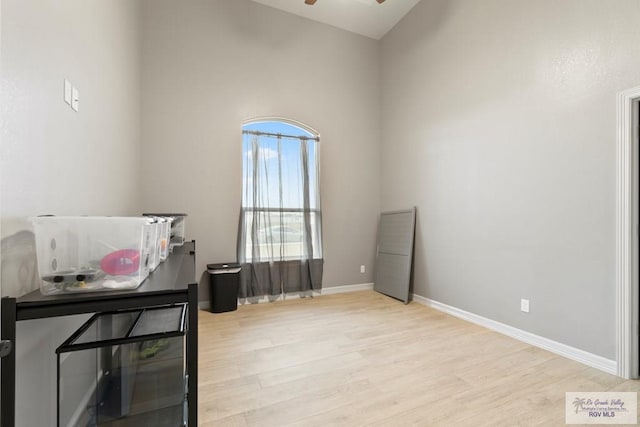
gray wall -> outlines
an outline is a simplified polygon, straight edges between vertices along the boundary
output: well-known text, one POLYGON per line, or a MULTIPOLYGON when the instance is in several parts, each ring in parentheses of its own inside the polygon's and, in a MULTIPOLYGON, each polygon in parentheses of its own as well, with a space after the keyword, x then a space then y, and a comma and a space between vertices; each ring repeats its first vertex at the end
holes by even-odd
POLYGON ((415 293, 614 360, 615 356, 615 317, 614 294, 616 92, 640 85, 640 3, 636 0, 603 1, 597 0, 422 0, 381 43, 382 85, 382 209, 418 205, 415 269, 415 293), (531 299, 531 313, 519 312, 520 298, 531 299))
MULTIPOLYGON (((640 3, 636 0, 543 0, 534 2, 521 0, 424 0, 380 43, 242 0, 180 1, 144 0, 142 14, 134 0, 1 0, 2 126, 0 153, 0 226, 5 243, 28 226, 23 218, 45 212, 64 214, 135 214, 143 210, 176 210, 189 212, 187 235, 198 240, 198 272, 206 263, 234 259, 241 176, 241 124, 244 119, 267 115, 284 116, 304 122, 320 130, 326 263, 325 286, 372 282, 377 214, 381 210, 418 206, 415 284, 416 293, 609 358, 614 358, 614 287, 615 93, 640 84, 640 3), (80 89, 80 113, 74 113, 62 102, 62 81, 66 76, 80 89), (531 299, 531 314, 518 311, 520 297, 531 299), (360 263, 369 267, 365 275, 359 273, 360 263)), ((18 426, 48 425, 54 414, 55 368, 52 351, 82 319, 24 322, 19 330, 18 426)), ((16 277, 16 260, 29 255, 27 244, 24 252, 2 253, 2 295, 17 295, 33 289, 34 282, 16 277)))
MULTIPOLYGON (((191 1, 149 0, 143 2, 143 30, 142 43, 143 205, 147 210, 188 212, 187 237, 197 241, 197 273, 203 272, 207 263, 235 260, 237 227, 241 196, 241 128, 243 120, 261 116, 280 116, 302 121, 321 133, 321 184, 325 265, 324 287, 371 282, 375 252, 375 237, 379 204, 379 88, 378 43, 373 40, 320 24, 245 0, 191 1), (367 273, 360 274, 360 264, 367 265, 367 273)), ((205 280, 201 287, 200 300, 207 300, 208 291, 205 280)))
MULTIPOLYGON (((0 152, 0 222, 3 243, 1 295, 16 296, 37 288, 32 237, 18 231, 30 229, 25 217, 46 213, 131 215, 139 212, 140 115, 139 88, 139 3, 131 0, 88 1, 82 0, 2 0, 1 49, 2 96, 1 100, 2 128, 0 152), (63 81, 66 77, 80 90, 80 110, 76 114, 63 102, 63 81)), ((21 322, 18 326, 17 356, 18 360, 16 402, 18 426, 49 426, 55 420, 56 370, 54 350, 80 323, 85 316, 21 322)))
POLYGON ((130 214, 139 211, 140 118, 139 83, 138 5, 136 1, 3 0, 2 55, 3 95, 2 196, 2 212, 3 232, 7 235, 23 228, 23 217, 45 213, 66 214, 130 214), (63 81, 68 78, 80 91, 80 109, 78 113, 72 111, 63 101, 63 81))

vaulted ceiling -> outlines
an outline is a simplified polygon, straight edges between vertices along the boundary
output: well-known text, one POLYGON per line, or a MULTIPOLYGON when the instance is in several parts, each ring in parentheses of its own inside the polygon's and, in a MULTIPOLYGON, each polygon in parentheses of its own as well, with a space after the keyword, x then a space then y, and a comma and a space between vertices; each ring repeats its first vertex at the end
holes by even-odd
POLYGON ((420 0, 388 0, 381 4, 374 0, 317 0, 314 5, 307 5, 304 0, 253 0, 253 1, 313 20, 378 40, 396 25, 420 0))

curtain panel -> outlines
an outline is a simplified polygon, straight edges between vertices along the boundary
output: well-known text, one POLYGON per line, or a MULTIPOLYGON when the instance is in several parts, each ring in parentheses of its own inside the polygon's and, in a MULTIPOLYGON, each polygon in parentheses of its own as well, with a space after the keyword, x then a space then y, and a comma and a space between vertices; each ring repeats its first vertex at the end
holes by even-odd
POLYGON ((238 228, 238 259, 242 266, 240 277, 240 298, 280 295, 284 293, 305 292, 321 289, 323 268, 322 247, 322 218, 320 206, 318 153, 317 138, 287 136, 243 131, 243 195, 238 228))

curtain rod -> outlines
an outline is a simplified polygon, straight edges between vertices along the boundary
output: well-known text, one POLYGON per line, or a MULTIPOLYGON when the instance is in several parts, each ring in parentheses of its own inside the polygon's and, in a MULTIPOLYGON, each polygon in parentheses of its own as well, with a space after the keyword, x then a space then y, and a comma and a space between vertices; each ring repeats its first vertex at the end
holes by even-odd
POLYGON ((283 134, 277 133, 272 133, 256 131, 249 131, 245 130, 241 132, 244 134, 248 134, 260 136, 261 135, 270 136, 280 138, 287 138, 305 140, 310 140, 319 141, 319 137, 313 137, 290 135, 283 134))

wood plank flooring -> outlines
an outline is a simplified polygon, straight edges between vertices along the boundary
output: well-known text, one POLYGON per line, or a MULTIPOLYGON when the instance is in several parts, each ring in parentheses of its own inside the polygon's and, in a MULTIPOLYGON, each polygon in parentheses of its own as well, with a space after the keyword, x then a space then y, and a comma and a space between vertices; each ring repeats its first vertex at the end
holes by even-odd
POLYGON ((565 391, 640 391, 640 382, 624 380, 415 303, 407 305, 372 291, 364 291, 238 307, 238 311, 218 314, 201 311, 199 317, 199 422, 201 426, 455 426, 564 426, 565 391))

